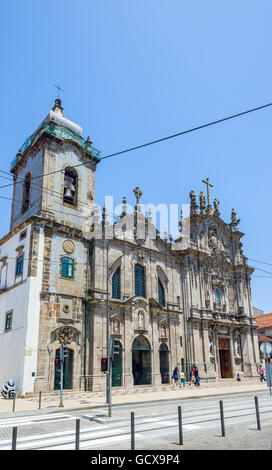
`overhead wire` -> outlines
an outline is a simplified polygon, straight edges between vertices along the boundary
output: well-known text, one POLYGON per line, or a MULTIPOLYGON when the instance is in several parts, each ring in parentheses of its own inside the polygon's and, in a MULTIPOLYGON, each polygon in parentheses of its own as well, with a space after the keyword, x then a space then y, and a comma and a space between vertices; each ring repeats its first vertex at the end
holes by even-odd
MULTIPOLYGON (((272 103, 267 103, 267 104, 260 106, 238 113, 216 120, 182 131, 171 135, 154 140, 135 146, 113 153, 104 156, 99 158, 99 161, 117 156, 143 148, 149 146, 168 140, 202 129, 236 118, 268 107, 272 106, 272 103)), ((32 176, 31 180, 43 177, 52 175, 63 171, 62 169, 46 173, 36 176, 32 176)), ((70 167, 75 168, 88 164, 88 162, 84 162, 70 167)), ((10 186, 9 184, 5 186, 0 186, 0 189, 10 186)))

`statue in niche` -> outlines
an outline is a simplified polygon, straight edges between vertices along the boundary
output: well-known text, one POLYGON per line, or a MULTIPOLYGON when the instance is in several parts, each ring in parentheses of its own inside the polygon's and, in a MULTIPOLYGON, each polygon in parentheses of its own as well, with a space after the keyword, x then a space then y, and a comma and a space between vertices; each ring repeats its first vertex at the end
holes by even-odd
POLYGON ((211 249, 213 249, 217 247, 218 243, 217 235, 217 231, 216 228, 212 227, 209 228, 208 240, 208 244, 211 249))
POLYGON ((160 337, 165 338, 166 336, 166 326, 163 324, 161 324, 160 327, 160 337))
POLYGON ((144 329, 144 314, 141 312, 139 312, 138 317, 138 329, 140 330, 144 329))
POLYGON ((116 320, 118 319, 114 320, 113 325, 113 333, 116 334, 120 334, 120 324, 118 320, 116 320))
POLYGON ((209 350, 210 356, 214 356, 213 343, 213 336, 211 332, 209 335, 209 350))
POLYGON ((237 336, 234 340, 234 354, 236 357, 240 357, 241 356, 240 349, 240 344, 239 339, 237 336))

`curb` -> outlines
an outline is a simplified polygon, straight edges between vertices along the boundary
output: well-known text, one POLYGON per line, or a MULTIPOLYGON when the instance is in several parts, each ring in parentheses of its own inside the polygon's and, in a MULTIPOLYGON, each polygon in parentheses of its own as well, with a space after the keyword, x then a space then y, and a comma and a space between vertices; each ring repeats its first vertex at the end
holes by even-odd
MULTIPOLYGON (((186 397, 181 397, 165 398, 161 399, 141 400, 140 404, 139 401, 131 402, 112 403, 112 408, 122 406, 136 405, 143 404, 160 403, 167 402, 172 401, 170 402, 189 400, 193 399, 210 398, 218 396, 238 395, 246 393, 256 393, 264 391, 259 389, 255 390, 234 391, 219 393, 212 393, 205 395, 194 395, 186 397)), ((107 408, 108 405, 105 403, 101 403, 101 404, 79 407, 64 408, 50 411, 49 414, 57 411, 62 412, 87 410, 103 408, 107 408)))
MULTIPOLYGON (((159 403, 183 401, 188 400, 192 400, 204 398, 209 398, 234 395, 239 395, 243 394, 263 392, 264 390, 258 389, 256 390, 232 390, 227 392, 223 392, 209 393, 202 395, 195 394, 190 396, 182 397, 157 398, 157 399, 144 400, 131 402, 112 403, 112 408, 120 407, 125 406, 132 406, 142 404, 146 404, 159 403)), ((3 420, 5 415, 11 417, 19 416, 19 414, 30 415, 28 416, 34 415, 39 413, 44 414, 62 413, 93 410, 103 408, 107 408, 107 403, 99 403, 97 404, 81 406, 76 406, 60 408, 57 406, 50 410, 45 408, 32 410, 23 410, 12 412, 6 412, 0 413, 0 422, 3 414, 3 420)))

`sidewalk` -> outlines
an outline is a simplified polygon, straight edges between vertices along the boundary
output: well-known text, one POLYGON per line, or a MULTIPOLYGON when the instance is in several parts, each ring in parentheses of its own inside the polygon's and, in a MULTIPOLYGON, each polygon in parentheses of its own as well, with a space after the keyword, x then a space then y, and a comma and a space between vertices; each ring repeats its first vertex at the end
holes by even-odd
MULTIPOLYGON (((120 389, 118 390, 113 389, 112 401, 112 405, 118 405, 156 402, 172 400, 180 400, 211 396, 227 395, 251 392, 267 391, 269 395, 269 389, 265 383, 261 383, 254 379, 252 382, 237 383, 229 382, 216 384, 202 383, 200 387, 190 386, 187 383, 185 388, 177 389, 170 386, 159 391, 155 391, 149 388, 140 388, 129 390, 120 389)), ((32 396, 21 398, 17 398, 15 404, 15 411, 42 412, 48 412, 80 410, 92 408, 99 408, 105 406, 106 401, 104 392, 63 391, 63 400, 64 408, 59 408, 59 392, 55 392, 43 393, 41 410, 39 410, 39 394, 32 396)), ((13 412, 13 400, 8 400, 0 397, 0 418, 2 413, 8 413, 13 412)))

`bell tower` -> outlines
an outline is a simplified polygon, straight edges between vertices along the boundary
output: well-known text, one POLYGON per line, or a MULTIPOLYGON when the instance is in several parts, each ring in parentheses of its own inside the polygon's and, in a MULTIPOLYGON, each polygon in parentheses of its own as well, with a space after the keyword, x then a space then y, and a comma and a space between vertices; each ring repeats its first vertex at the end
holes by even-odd
POLYGON ((12 162, 10 170, 14 177, 14 183, 11 222, 11 229, 31 216, 39 215, 76 228, 81 228, 85 216, 89 214, 90 210, 94 203, 95 193, 95 174, 96 166, 100 160, 100 152, 93 147, 89 137, 85 140, 82 136, 82 128, 65 117, 60 99, 57 98, 53 107, 32 135, 25 141, 12 162))

